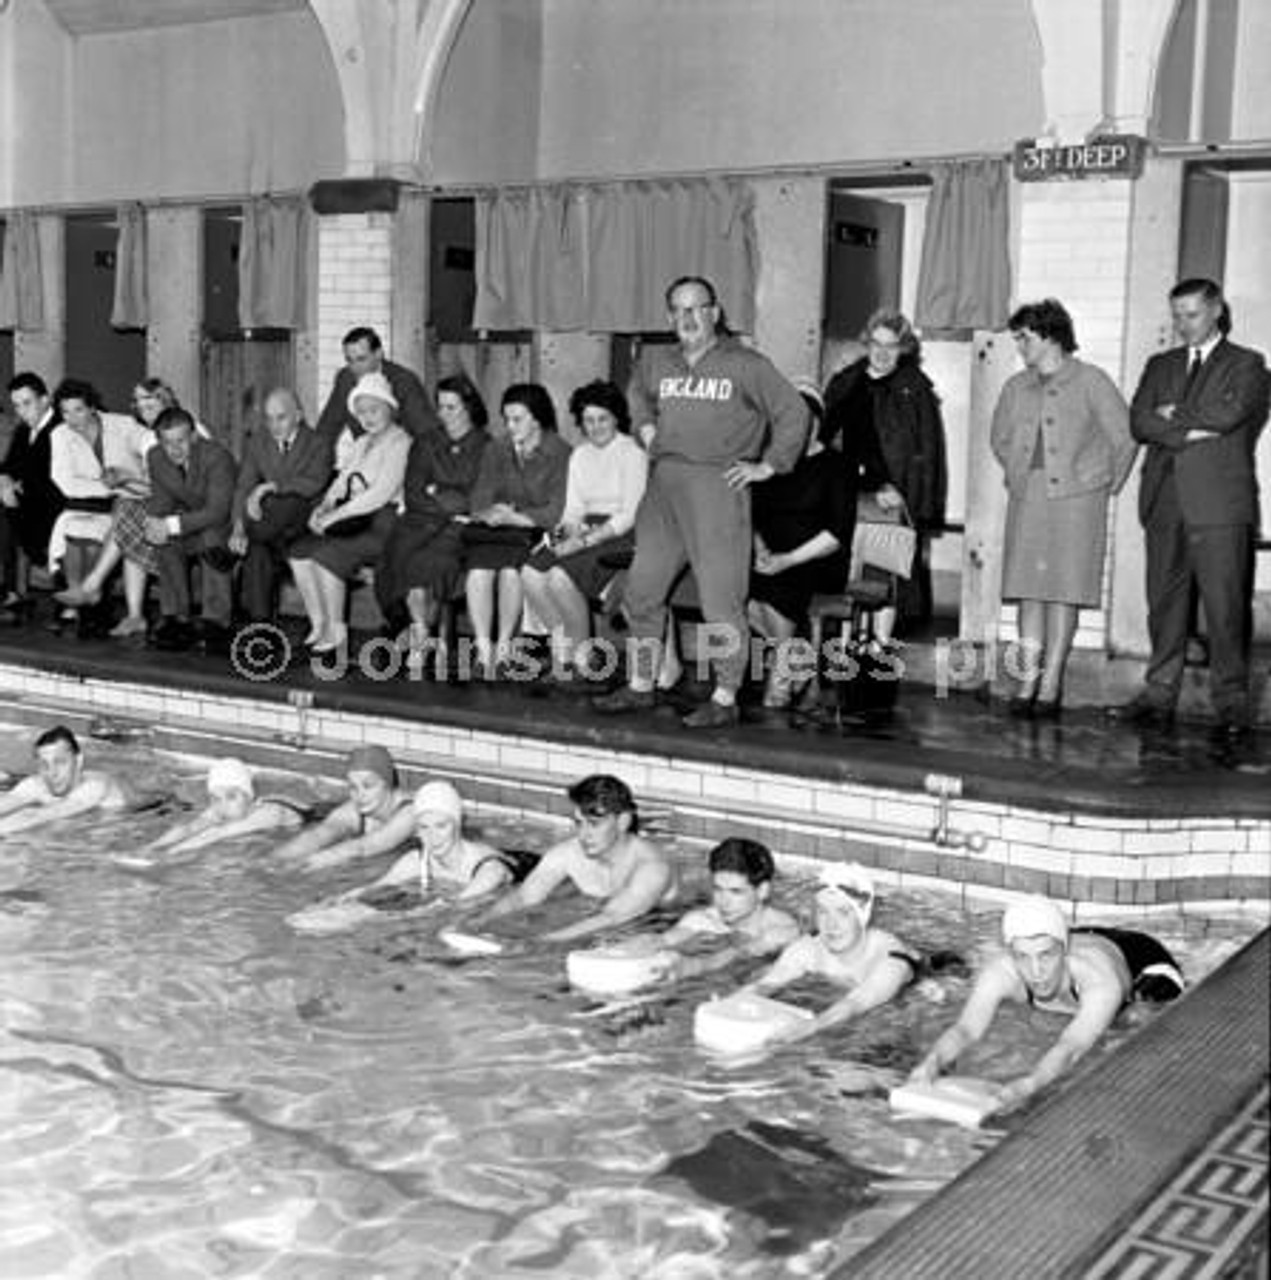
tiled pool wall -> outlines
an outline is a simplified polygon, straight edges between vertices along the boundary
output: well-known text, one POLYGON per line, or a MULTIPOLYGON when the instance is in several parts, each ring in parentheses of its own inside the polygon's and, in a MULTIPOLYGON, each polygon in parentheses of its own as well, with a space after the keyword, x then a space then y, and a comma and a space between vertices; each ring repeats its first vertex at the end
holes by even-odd
POLYGON ((1271 912, 1271 821, 1246 818, 1117 817, 1053 812, 958 798, 948 801, 945 842, 930 839, 940 822, 939 800, 927 793, 799 776, 406 719, 58 674, 0 663, 1 718, 20 723, 47 723, 51 713, 85 723, 98 716, 147 726, 157 748, 203 754, 233 752, 257 764, 338 778, 344 753, 363 741, 382 744, 394 753, 410 786, 428 775, 462 780, 464 794, 478 806, 537 816, 569 817, 566 787, 587 773, 608 772, 624 778, 661 829, 670 828, 687 847, 705 847, 728 835, 750 836, 790 860, 856 860, 873 868, 881 884, 913 889, 932 888, 960 895, 966 905, 991 903, 1032 891, 1068 902, 1078 916, 1158 913, 1203 916, 1271 912))

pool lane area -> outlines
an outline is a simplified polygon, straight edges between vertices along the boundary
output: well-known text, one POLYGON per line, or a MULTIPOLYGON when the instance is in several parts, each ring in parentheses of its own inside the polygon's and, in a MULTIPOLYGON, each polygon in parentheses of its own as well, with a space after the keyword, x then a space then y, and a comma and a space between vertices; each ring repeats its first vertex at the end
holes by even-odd
MULTIPOLYGON (((1073 713, 1058 725, 1013 723, 974 697, 935 698, 930 688, 906 686, 895 718, 850 732, 810 732, 751 721, 725 734, 697 736, 681 731, 670 707, 614 724, 569 700, 522 688, 468 687, 354 676, 333 683, 302 667, 268 683, 244 680, 220 660, 53 639, 34 655, 15 638, 0 637, 0 719, 33 726, 60 717, 79 730, 143 739, 160 749, 204 755, 235 754, 256 764, 332 779, 350 745, 377 741, 395 752, 412 786, 425 776, 452 778, 475 804, 508 813, 566 818, 565 786, 588 772, 616 772, 686 850, 702 850, 726 834, 762 839, 791 867, 807 869, 829 858, 868 864, 883 890, 947 892, 980 913, 1022 891, 1064 900, 1078 920, 1159 922, 1203 939, 1212 920, 1236 917, 1257 937, 1179 1003, 1011 1121, 1007 1138, 831 1274, 844 1277, 1245 1276, 1265 1275, 1267 1222, 1268 914, 1271 895, 1271 733, 1232 748, 1187 725, 1165 737, 1106 726, 1095 713, 1073 713)), ((852 1195, 851 1185, 835 1183, 826 1195, 852 1195)))

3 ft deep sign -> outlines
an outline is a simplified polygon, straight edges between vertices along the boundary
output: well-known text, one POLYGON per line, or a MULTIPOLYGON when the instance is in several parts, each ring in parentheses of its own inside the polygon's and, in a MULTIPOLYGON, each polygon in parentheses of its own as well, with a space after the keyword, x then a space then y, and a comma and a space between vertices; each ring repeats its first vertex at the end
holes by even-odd
POLYGON ((1053 144, 1024 139, 1014 146, 1013 169, 1016 179, 1022 182, 1031 182, 1096 178, 1138 178, 1142 172, 1146 140, 1136 135, 1107 135, 1090 139, 1080 144, 1053 144))

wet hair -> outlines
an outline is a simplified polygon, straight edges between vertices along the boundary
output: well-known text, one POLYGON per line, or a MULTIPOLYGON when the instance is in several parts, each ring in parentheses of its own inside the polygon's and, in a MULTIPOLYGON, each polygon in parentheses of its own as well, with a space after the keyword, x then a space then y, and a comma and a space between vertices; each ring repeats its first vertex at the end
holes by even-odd
POLYGON ((604 380, 595 380, 576 389, 570 397, 569 410, 581 428, 584 410, 588 407, 597 407, 613 415, 619 432, 629 435, 631 428, 630 410, 626 397, 614 383, 604 380))
POLYGON ((7 385, 7 392, 11 395, 21 390, 31 390, 36 396, 43 397, 48 396, 48 387, 44 380, 37 374, 31 371, 23 371, 18 373, 10 379, 7 385))
POLYGON ((1013 332, 1028 330, 1046 340, 1054 341, 1064 352, 1071 353, 1078 349, 1072 318, 1065 308, 1057 299, 1047 298, 1038 302, 1021 305, 1009 318, 1008 329, 1013 332))
POLYGON ((1209 304, 1218 304, 1221 309, 1216 327, 1224 337, 1229 334, 1232 326, 1231 311, 1220 286, 1210 278, 1202 277, 1191 277, 1178 282, 1169 292, 1170 302, 1183 297, 1197 296, 1209 304))
POLYGON ((54 746, 60 743, 66 743, 76 755, 81 754, 81 747, 74 733, 66 725, 58 724, 41 733, 34 742, 34 750, 38 751, 46 747, 54 746))
POLYGON ((382 340, 375 330, 367 326, 358 326, 349 330, 342 339, 342 347, 365 342, 372 352, 382 351, 382 340))
POLYGON ((877 328, 884 328, 895 334, 898 340, 898 351, 901 359, 917 361, 920 353, 921 343, 908 318, 898 310, 884 307, 875 310, 868 318, 860 334, 860 341, 868 342, 871 332, 877 328))
POLYGON ((567 794, 572 804, 584 815, 591 818, 598 818, 612 815, 629 814, 631 818, 630 831, 634 833, 638 828, 638 813, 634 796, 627 784, 612 775, 591 774, 569 788, 567 794))
POLYGON ((484 401, 479 391, 469 378, 463 374, 455 374, 440 379, 437 385, 438 396, 443 392, 454 394, 461 400, 474 427, 483 429, 488 425, 489 415, 484 401))
POLYGON ((709 854, 709 869, 711 873, 728 872, 743 875, 753 887, 772 881, 775 875, 775 865, 771 852, 762 843, 745 838, 733 837, 726 839, 714 847, 709 854))
POLYGON ((544 431, 556 431, 557 425, 555 409, 550 395, 542 385, 535 383, 517 383, 510 386, 505 390, 501 402, 501 408, 505 409, 511 404, 518 404, 525 408, 544 431))
POLYGON ((53 399, 60 408, 64 401, 75 400, 82 401, 89 409, 100 412, 104 410, 104 402, 100 394, 92 384, 84 380, 68 378, 59 383, 54 393, 53 399))
POLYGON ((175 429, 183 425, 189 427, 191 434, 195 432, 195 422, 193 416, 183 408, 177 407, 164 408, 153 425, 154 431, 159 434, 175 429))

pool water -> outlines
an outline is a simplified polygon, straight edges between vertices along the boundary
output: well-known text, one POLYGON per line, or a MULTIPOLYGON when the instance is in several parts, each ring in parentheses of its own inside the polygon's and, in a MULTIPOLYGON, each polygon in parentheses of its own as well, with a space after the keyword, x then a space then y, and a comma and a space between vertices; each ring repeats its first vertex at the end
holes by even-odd
MULTIPOLYGON (((562 951, 527 945, 499 958, 457 959, 435 941, 436 923, 391 917, 347 935, 299 937, 282 923, 289 913, 335 889, 373 878, 372 864, 309 876, 271 865, 268 838, 208 851, 196 861, 144 872, 110 861, 160 832, 173 818, 153 813, 84 819, 28 837, 0 838, 0 1276, 112 1279, 198 1277, 393 1278, 602 1277, 679 1280, 823 1275, 966 1167, 999 1136, 890 1116, 880 1084, 907 1070, 958 1009, 968 981, 947 975, 853 1026, 738 1069, 707 1060, 690 1041, 694 1005, 737 981, 720 974, 609 1012, 566 987, 562 951)), ((916 945, 974 956, 992 938, 997 913, 967 916, 943 896, 882 892, 877 919, 916 945)), ((1002 1033, 959 1068, 1003 1078, 1023 1069, 1058 1032, 1055 1018, 1008 1010, 1002 1033)), ((195 765, 136 746, 93 747, 94 761, 197 802, 195 765)), ((1153 923, 1194 981, 1254 932, 1236 920, 1185 936, 1153 923)), ((510 846, 545 847, 561 828, 480 813, 481 834, 510 846)), ((299 798, 335 797, 337 788, 280 776, 276 785, 299 798)), ((792 876, 782 884, 783 901, 806 910, 810 885, 792 876)), ((819 1007, 829 994, 813 983, 784 994, 819 1007)), ((0 767, 15 768, 17 735, 8 735, 0 767)))

